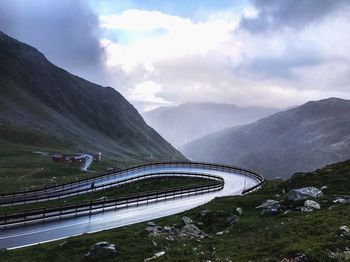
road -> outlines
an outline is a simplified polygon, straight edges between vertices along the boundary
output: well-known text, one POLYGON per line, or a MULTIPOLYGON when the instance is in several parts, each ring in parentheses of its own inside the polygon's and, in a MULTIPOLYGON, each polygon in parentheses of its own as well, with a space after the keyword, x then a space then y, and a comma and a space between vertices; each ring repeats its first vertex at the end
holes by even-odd
MULTIPOLYGON (((215 170, 205 167, 197 167, 179 166, 166 165, 162 166, 138 169, 124 173, 114 177, 96 179, 95 185, 110 183, 111 181, 140 176, 152 172, 179 172, 202 173, 216 175, 222 177, 225 182, 224 188, 221 190, 200 195, 178 198, 173 200, 159 201, 145 205, 132 207, 115 211, 110 211, 89 216, 85 216, 54 221, 11 228, 0 229, 0 248, 16 248, 55 240, 80 235, 84 233, 90 233, 123 226, 154 219, 182 212, 206 203, 217 197, 237 195, 240 195, 244 189, 257 185, 260 181, 253 177, 230 171, 215 170)), ((78 186, 85 189, 91 185, 91 181, 86 181, 86 183, 82 183, 78 186)))

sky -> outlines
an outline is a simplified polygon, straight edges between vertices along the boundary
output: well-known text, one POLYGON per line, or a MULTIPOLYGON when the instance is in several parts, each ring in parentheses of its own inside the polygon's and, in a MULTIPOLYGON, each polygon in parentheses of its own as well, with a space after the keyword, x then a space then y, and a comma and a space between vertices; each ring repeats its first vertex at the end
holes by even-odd
POLYGON ((34 46, 46 55, 52 62, 69 71, 101 85, 113 87, 128 99, 140 111, 147 111, 162 106, 171 106, 183 103, 228 103, 240 106, 255 106, 273 108, 284 108, 301 104, 308 101, 332 97, 350 99, 350 54, 349 50, 350 36, 350 1, 346 0, 203 0, 199 1, 123 0, 116 1, 108 0, 0 0, 0 30, 13 37, 34 46))

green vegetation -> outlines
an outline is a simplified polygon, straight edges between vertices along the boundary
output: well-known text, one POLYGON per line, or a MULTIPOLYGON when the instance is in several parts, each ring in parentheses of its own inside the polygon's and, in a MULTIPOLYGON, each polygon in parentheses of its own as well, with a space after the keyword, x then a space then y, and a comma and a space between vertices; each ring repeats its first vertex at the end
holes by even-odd
MULTIPOLYGON (((32 152, 41 151, 45 151, 45 148, 26 147, 18 146, 19 147, 12 150, 0 150, 0 193, 4 193, 22 190, 29 188, 39 187, 56 183, 63 183, 94 176, 105 171, 108 167, 115 167, 118 169, 129 167, 136 164, 132 162, 123 162, 111 157, 103 157, 101 163, 93 163, 90 168, 92 170, 97 172, 82 172, 78 166, 70 165, 63 163, 57 163, 52 161, 50 156, 44 156, 32 152)), ((74 151, 57 150, 49 149, 48 152, 53 152, 74 153, 74 151)))
POLYGON ((146 223, 142 223, 92 234, 86 234, 81 236, 21 249, 2 252, 0 256, 0 261, 66 261, 69 257, 70 261, 81 261, 85 254, 94 243, 101 241, 106 241, 116 244, 118 252, 117 258, 109 261, 142 261, 160 251, 165 251, 165 255, 154 261, 280 261, 284 258, 291 258, 297 253, 304 253, 310 261, 346 261, 340 259, 330 258, 329 253, 336 251, 341 251, 350 246, 350 241, 339 237, 338 232, 339 227, 343 225, 350 226, 350 204, 333 205, 334 195, 343 194, 349 194, 350 184, 350 160, 307 174, 299 174, 287 181, 269 181, 262 190, 243 196, 228 197, 216 199, 207 204, 183 213, 159 219, 154 222, 162 226, 171 225, 179 226, 183 215, 188 216, 196 222, 199 228, 211 237, 202 239, 181 237, 171 240, 165 236, 149 237, 145 231, 146 223), (325 197, 317 201, 321 204, 321 209, 310 212, 291 211, 287 213, 272 217, 263 217, 256 207, 268 199, 284 200, 284 190, 313 185, 320 187, 327 185, 328 189, 324 190, 325 197), (236 207, 241 207, 243 212, 238 221, 231 226, 227 223, 226 219, 236 212, 236 207), (204 210, 210 210, 205 216, 200 213, 204 210), (215 234, 218 232, 225 232, 220 235, 215 234))
POLYGON ((124 185, 122 187, 109 189, 103 191, 99 191, 81 195, 74 196, 67 198, 42 202, 0 208, 0 215, 19 212, 26 210, 39 209, 43 208, 56 207, 61 205, 70 204, 80 203, 85 202, 102 198, 120 197, 132 194, 143 193, 151 191, 161 190, 165 188, 169 189, 177 187, 192 185, 200 185, 207 184, 209 180, 198 178, 190 178, 172 177, 167 178, 153 178, 145 180, 138 181, 130 184, 124 185))

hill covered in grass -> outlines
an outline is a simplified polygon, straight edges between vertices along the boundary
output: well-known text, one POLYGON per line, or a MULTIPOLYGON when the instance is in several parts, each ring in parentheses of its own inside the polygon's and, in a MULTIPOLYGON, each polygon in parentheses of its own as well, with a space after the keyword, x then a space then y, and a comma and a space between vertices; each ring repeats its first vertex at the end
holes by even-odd
POLYGON ((287 262, 296 261, 347 261, 350 257, 350 236, 347 232, 350 226, 350 160, 328 166, 310 173, 298 173, 289 180, 285 181, 277 180, 270 181, 260 190, 249 195, 220 198, 214 200, 207 204, 183 213, 159 219, 149 223, 143 223, 92 234, 88 234, 81 236, 21 249, 1 252, 0 259, 6 261, 65 261, 69 257, 71 261, 94 261, 85 256, 97 242, 104 241, 115 244, 117 253, 103 261, 142 261, 147 258, 159 256, 155 261, 279 261, 287 262), (307 196, 305 200, 293 201, 288 199, 289 191, 306 187, 314 187, 318 190, 322 189, 322 196, 315 197, 307 196), (272 213, 263 212, 264 208, 257 208, 268 201, 273 201, 281 207, 278 212, 272 213), (190 236, 185 234, 184 227, 184 221, 199 229, 200 234, 190 236), (317 202, 321 207, 305 209, 306 200, 317 202))
POLYGON ((147 125, 134 107, 119 93, 113 88, 100 86, 73 75, 49 62, 44 55, 34 48, 18 41, 0 32, 0 144, 3 148, 10 149, 22 145, 26 147, 65 149, 80 151, 99 151, 126 161, 184 160, 185 158, 155 131, 147 125))

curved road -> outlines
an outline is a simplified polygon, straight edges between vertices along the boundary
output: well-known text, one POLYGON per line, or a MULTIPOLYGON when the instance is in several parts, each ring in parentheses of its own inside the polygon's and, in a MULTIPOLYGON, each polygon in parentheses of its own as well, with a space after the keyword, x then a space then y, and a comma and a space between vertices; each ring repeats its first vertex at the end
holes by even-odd
MULTIPOLYGON (((158 172, 183 172, 196 174, 200 173, 204 174, 215 175, 223 178, 225 182, 224 188, 219 191, 158 202, 153 202, 147 205, 135 206, 120 210, 94 214, 90 216, 84 216, 73 218, 62 219, 61 221, 54 221, 37 224, 29 224, 24 226, 4 228, 0 229, 0 248, 16 248, 55 240, 83 234, 84 233, 90 233, 123 226, 154 219, 178 213, 198 206, 206 203, 217 197, 239 195, 246 189, 258 185, 261 181, 259 178, 252 176, 247 173, 243 174, 238 170, 223 168, 217 171, 208 165, 190 164, 178 164, 167 163, 165 164, 145 166, 141 168, 136 168, 133 170, 118 172, 111 176, 106 176, 88 180, 79 184, 75 183, 71 185, 70 190, 78 188, 84 188, 88 191, 93 180, 95 186, 107 185, 114 181, 118 181, 129 178, 136 178, 143 175, 158 172)), ((52 194, 53 192, 69 190, 64 188, 56 188, 43 190, 39 194, 52 194)))

